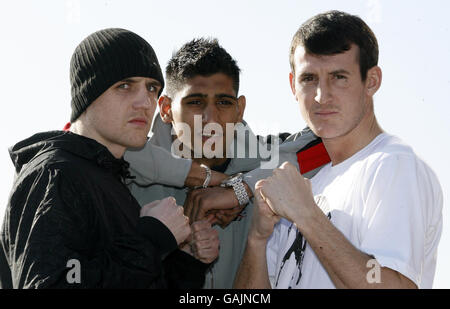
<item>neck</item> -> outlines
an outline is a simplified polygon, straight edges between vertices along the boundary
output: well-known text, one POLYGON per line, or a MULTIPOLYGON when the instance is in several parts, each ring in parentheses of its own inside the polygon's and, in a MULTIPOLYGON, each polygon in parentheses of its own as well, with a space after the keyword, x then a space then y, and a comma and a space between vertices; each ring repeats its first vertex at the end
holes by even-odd
POLYGON ((126 148, 124 147, 110 142, 106 139, 101 136, 95 131, 89 128, 90 127, 85 125, 80 121, 78 120, 72 123, 70 128, 70 132, 86 137, 90 138, 96 141, 106 147, 116 159, 120 159, 124 155, 126 148))
POLYGON ((365 147, 377 136, 383 132, 376 119, 375 115, 372 113, 367 117, 366 117, 352 130, 345 135, 333 138, 322 138, 325 147, 330 157, 333 166, 338 164, 346 160, 365 147))

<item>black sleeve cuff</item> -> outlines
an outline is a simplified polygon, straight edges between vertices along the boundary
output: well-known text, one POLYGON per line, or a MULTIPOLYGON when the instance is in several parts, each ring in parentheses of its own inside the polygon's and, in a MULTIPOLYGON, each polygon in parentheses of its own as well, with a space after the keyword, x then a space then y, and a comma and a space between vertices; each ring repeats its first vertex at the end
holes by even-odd
POLYGON ((139 218, 138 226, 138 231, 140 235, 144 237, 151 242, 160 250, 163 257, 178 248, 177 242, 174 236, 170 230, 159 220, 153 217, 146 216, 139 218))
POLYGON ((202 288, 204 284, 206 272, 212 264, 206 264, 198 260, 189 254, 181 250, 175 250, 164 261, 169 277, 169 288, 185 289, 188 288, 202 288))

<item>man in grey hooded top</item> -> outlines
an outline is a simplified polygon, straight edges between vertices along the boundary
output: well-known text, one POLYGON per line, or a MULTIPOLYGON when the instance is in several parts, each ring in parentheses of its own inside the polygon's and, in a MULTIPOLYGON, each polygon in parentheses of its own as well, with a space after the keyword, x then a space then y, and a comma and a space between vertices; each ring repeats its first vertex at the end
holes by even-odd
POLYGON ((234 59, 218 44, 217 40, 196 39, 185 44, 173 56, 166 68, 167 93, 159 98, 160 113, 154 120, 151 137, 144 148, 127 151, 125 158, 130 164, 130 169, 135 178, 129 185, 131 192, 141 205, 170 196, 175 197, 179 205, 184 204, 186 214, 193 221, 204 219, 216 224, 215 229, 219 232, 220 246, 219 256, 208 271, 205 282, 204 288, 231 288, 243 253, 250 224, 253 206, 249 200, 253 195, 254 184, 259 180, 270 175, 272 170, 284 161, 297 162, 296 151, 321 141, 308 130, 289 137, 285 143, 278 148, 278 138, 272 136, 272 140, 262 140, 254 135, 243 118, 246 103, 244 95, 238 96, 239 80, 239 69, 234 59), (184 188, 186 176, 192 172, 194 164, 202 166, 201 172, 206 178, 202 188, 191 190, 184 188), (208 187, 208 175, 211 170, 230 175, 223 186, 208 187))

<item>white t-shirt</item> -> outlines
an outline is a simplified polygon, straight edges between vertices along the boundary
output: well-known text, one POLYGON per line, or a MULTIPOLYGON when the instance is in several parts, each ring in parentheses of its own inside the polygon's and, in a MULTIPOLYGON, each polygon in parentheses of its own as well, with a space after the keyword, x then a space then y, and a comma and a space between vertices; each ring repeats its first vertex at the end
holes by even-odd
MULTIPOLYGON (((384 133, 379 135, 367 146, 348 159, 333 167, 330 162, 311 179, 313 194, 317 203, 334 225, 356 248, 369 255, 374 256, 380 265, 397 271, 411 280, 420 288, 431 288, 435 272, 437 249, 442 229, 442 193, 440 185, 433 171, 419 158, 414 154, 413 150, 396 137, 384 133)), ((267 259, 270 282, 273 288, 335 288, 328 274, 309 245, 291 222, 282 219, 276 226, 267 246, 267 259)), ((369 265, 368 272, 373 271, 373 265, 369 265)))

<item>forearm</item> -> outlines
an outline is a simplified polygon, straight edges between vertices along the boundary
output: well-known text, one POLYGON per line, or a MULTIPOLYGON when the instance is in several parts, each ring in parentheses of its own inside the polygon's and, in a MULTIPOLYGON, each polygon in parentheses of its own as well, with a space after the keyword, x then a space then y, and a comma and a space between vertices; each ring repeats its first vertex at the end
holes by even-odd
POLYGON ((271 285, 269 280, 266 255, 266 249, 267 241, 255 240, 249 236, 243 258, 235 278, 234 288, 241 289, 270 289, 271 285))
MULTIPOLYGON (((198 187, 202 186, 204 184, 206 177, 206 173, 205 168, 201 167, 197 162, 192 161, 192 164, 185 180, 184 185, 191 188, 198 187)), ((220 184, 224 180, 229 177, 221 172, 211 171, 211 179, 208 186, 216 186, 220 184)))
POLYGON ((315 214, 308 220, 309 224, 296 223, 302 233, 315 253, 337 288, 413 288, 416 286, 411 281, 399 273, 389 268, 380 268, 380 280, 373 282, 367 278, 372 268, 367 266, 369 261, 375 258, 362 252, 350 243, 346 238, 329 220, 318 207, 315 207, 315 214))
POLYGON ((129 149, 125 152, 124 159, 130 163, 130 171, 135 180, 136 183, 143 186, 147 186, 155 183, 178 187, 183 187, 186 179, 191 168, 192 160, 172 156, 172 154, 161 147, 155 145, 148 141, 142 149, 137 150, 129 149))

